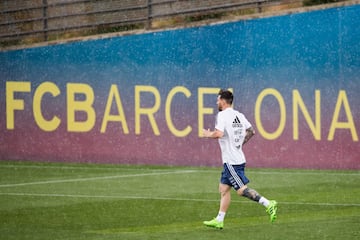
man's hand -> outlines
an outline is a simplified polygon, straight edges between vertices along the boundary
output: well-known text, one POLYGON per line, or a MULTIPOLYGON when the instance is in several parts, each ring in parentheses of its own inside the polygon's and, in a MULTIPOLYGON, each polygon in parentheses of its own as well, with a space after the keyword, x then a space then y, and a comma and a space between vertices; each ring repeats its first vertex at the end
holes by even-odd
POLYGON ((215 131, 210 131, 210 129, 203 129, 202 133, 202 137, 211 138, 221 138, 224 134, 223 132, 217 129, 213 130, 215 131))
POLYGON ((200 136, 205 137, 209 138, 211 136, 212 132, 211 133, 210 129, 203 129, 202 131, 202 135, 200 136))

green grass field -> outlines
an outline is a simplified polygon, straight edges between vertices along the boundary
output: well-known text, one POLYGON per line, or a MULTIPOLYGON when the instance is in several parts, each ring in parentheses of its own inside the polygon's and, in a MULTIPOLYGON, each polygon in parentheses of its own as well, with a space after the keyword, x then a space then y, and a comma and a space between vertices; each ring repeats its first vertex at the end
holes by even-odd
POLYGON ((232 203, 226 217, 224 230, 217 230, 204 227, 201 221, 211 219, 217 214, 219 196, 217 190, 220 168, 137 166, 17 162, 0 161, 0 239, 12 240, 27 239, 88 239, 184 239, 188 240, 249 239, 360 239, 360 171, 326 171, 263 169, 248 169, 247 174, 251 181, 249 185, 270 199, 275 199, 279 202, 278 219, 275 223, 271 224, 263 206, 244 198, 240 198, 233 193, 232 203))

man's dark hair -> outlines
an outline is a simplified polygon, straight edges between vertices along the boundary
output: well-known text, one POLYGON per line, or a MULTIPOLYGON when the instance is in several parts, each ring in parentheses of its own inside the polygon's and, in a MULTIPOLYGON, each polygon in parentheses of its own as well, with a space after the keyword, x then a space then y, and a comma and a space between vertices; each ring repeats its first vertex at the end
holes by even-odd
POLYGON ((221 89, 219 92, 220 99, 224 99, 227 103, 231 105, 233 101, 233 96, 232 92, 228 91, 230 90, 221 89))

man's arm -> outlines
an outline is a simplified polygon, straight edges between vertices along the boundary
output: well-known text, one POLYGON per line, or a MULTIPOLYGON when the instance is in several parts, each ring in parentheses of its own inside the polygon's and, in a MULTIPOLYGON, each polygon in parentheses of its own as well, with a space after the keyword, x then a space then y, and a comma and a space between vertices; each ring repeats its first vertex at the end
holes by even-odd
POLYGON ((223 137, 224 133, 221 131, 217 129, 213 130, 215 131, 211 131, 208 129, 209 130, 203 129, 202 134, 203 137, 212 138, 216 139, 219 138, 223 137))
POLYGON ((246 130, 246 135, 243 142, 243 145, 249 141, 252 136, 254 136, 255 132, 255 130, 251 127, 247 129, 246 130))

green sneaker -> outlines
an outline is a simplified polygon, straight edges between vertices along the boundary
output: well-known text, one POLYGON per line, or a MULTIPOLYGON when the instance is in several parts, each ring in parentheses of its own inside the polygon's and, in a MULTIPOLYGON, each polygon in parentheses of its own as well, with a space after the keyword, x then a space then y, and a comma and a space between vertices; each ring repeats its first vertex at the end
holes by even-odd
POLYGON ((212 227, 218 229, 223 229, 224 225, 224 222, 220 222, 215 219, 217 218, 215 218, 209 221, 204 221, 203 224, 208 227, 212 227))
POLYGON ((275 221, 277 217, 276 212, 277 214, 277 202, 275 200, 271 200, 269 205, 266 210, 266 211, 270 216, 270 222, 274 222, 275 221))

